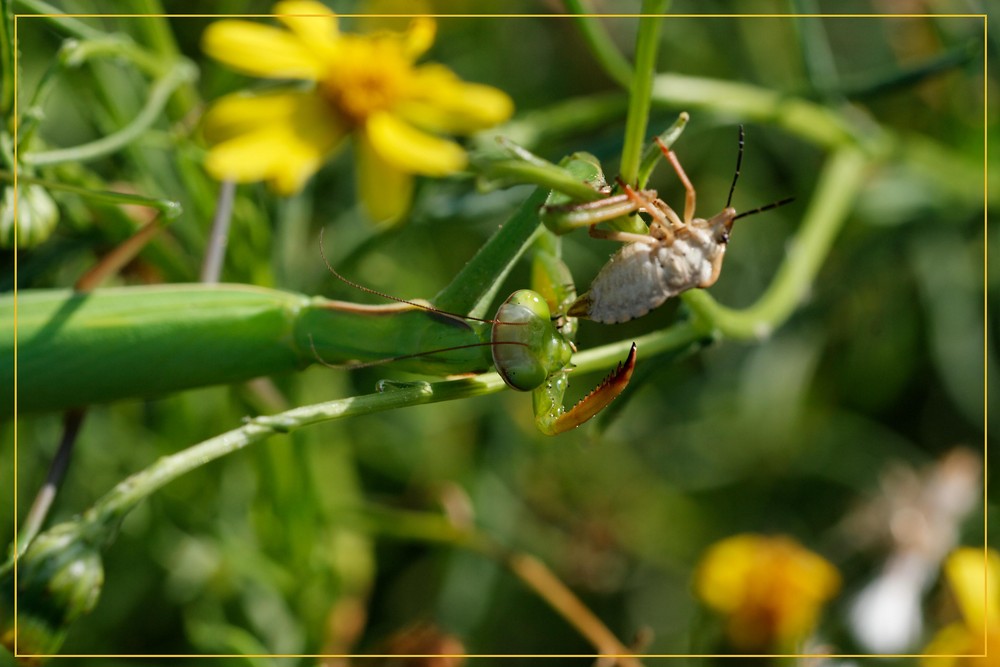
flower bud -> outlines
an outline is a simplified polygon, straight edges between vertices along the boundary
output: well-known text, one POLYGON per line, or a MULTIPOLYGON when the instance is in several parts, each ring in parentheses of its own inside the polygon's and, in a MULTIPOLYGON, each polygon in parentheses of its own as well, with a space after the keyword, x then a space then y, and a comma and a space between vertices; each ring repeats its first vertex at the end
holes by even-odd
POLYGON ((0 247, 13 248, 15 241, 15 224, 17 232, 17 247, 24 249, 34 247, 48 239, 58 222, 59 212, 55 203, 44 188, 38 185, 23 185, 18 187, 17 214, 15 219, 14 204, 14 186, 5 186, 0 204, 0 247))
MULTIPOLYGON (((101 558, 96 544, 85 534, 78 523, 69 522, 57 526, 39 535, 17 562, 17 651, 19 655, 52 654, 59 649, 72 622, 92 609, 98 600, 104 577, 101 558)), ((0 615, 0 642, 13 651, 15 638, 13 612, 14 573, 12 568, 0 580, 0 590, 6 603, 0 615)))

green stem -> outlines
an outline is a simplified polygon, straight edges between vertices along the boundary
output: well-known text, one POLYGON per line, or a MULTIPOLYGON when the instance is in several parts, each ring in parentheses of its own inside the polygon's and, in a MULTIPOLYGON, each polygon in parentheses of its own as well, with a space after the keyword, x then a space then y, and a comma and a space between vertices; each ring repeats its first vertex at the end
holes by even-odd
POLYGON ((128 40, 118 37, 109 37, 97 40, 79 41, 72 39, 66 40, 60 48, 57 58, 52 61, 37 84, 30 100, 23 108, 23 121, 19 128, 17 143, 20 151, 24 151, 30 144, 33 134, 45 116, 44 103, 58 79, 58 75, 68 68, 76 68, 94 58, 104 57, 118 59, 125 58, 154 78, 165 75, 167 71, 162 63, 128 40))
MULTIPOLYGON (((39 185, 50 191, 60 191, 72 193, 96 203, 103 203, 115 205, 135 205, 152 208, 161 212, 167 220, 173 220, 180 216, 183 211, 179 203, 173 200, 153 198, 133 194, 108 191, 95 190, 80 186, 19 174, 17 180, 19 185, 24 184, 39 185)), ((15 178, 11 172, 0 170, 0 180, 13 183, 15 178)))
MULTIPOLYGON (((954 151, 922 135, 901 136, 874 125, 859 126, 843 113, 797 97, 747 84, 674 74, 661 74, 655 78, 652 103, 692 111, 700 109, 708 112, 779 127, 804 140, 831 151, 847 145, 856 146, 873 160, 891 159, 913 170, 928 181, 947 189, 949 195, 977 205, 982 202, 982 164, 957 157, 954 151)), ((987 191, 990 206, 1000 203, 1000 174, 991 173, 987 191)))
POLYGON ((713 113, 734 116, 745 122, 762 122, 776 125, 815 144, 832 149, 851 144, 857 145, 873 156, 884 155, 888 147, 885 132, 875 126, 867 127, 864 133, 845 116, 832 109, 776 91, 769 90, 748 84, 674 74, 662 74, 657 76, 653 84, 652 103, 690 110, 703 109, 713 113))
POLYGON ((767 336, 787 319, 807 294, 823 261, 865 181, 869 161, 863 152, 854 147, 845 147, 833 153, 821 173, 816 192, 805 215, 802 225, 789 248, 787 257, 767 289, 757 302, 745 309, 735 310, 718 304, 708 293, 701 290, 689 290, 681 297, 695 314, 697 327, 706 333, 712 332, 739 339, 759 339, 767 336))
POLYGON ((66 162, 84 162, 94 160, 114 152, 126 146, 150 127, 159 116, 174 90, 184 83, 194 80, 198 71, 187 61, 176 61, 164 76, 157 80, 150 91, 149 98, 140 113, 128 124, 120 130, 95 141, 74 147, 20 155, 21 160, 26 164, 37 166, 56 164, 66 162))
MULTIPOLYGON (((383 384, 387 391, 296 408, 275 415, 252 418, 244 425, 157 461, 147 468, 120 483, 86 512, 85 520, 93 525, 113 526, 141 501, 174 479, 207 463, 262 441, 275 434, 292 432, 301 428, 325 422, 412 406, 467 398, 499 392, 507 387, 498 374, 489 373, 467 378, 430 383, 419 382, 402 385, 383 384)), ((636 340, 645 354, 649 355, 685 346, 705 335, 689 323, 682 322, 667 330, 643 336, 636 340)), ((582 352, 574 357, 575 373, 583 373, 605 370, 617 363, 627 354, 632 341, 623 341, 582 352)))
POLYGON ((565 168, 549 163, 528 162, 524 160, 503 160, 494 162, 485 163, 482 170, 487 179, 498 182, 503 187, 518 184, 533 184, 545 190, 554 190, 579 201, 595 201, 606 196, 586 183, 581 181, 565 168))
POLYGON ((574 354, 572 361, 574 373, 579 374, 612 368, 626 357, 633 343, 637 346, 638 360, 644 359, 684 348, 698 341, 708 338, 711 334, 692 320, 682 320, 666 328, 635 338, 620 341, 593 348, 574 354))
POLYGON ((174 479, 209 462, 262 441, 275 434, 291 432, 307 426, 354 416, 365 415, 394 409, 498 392, 506 386, 495 373, 468 378, 432 383, 418 383, 382 392, 296 408, 276 415, 253 418, 244 425, 157 461, 146 469, 124 480, 95 504, 85 515, 85 520, 94 525, 114 526, 137 504, 174 479))
MULTIPOLYGON (((136 14, 146 14, 136 24, 141 40, 151 48, 158 58, 166 62, 173 62, 182 57, 175 38, 167 19, 162 4, 159 0, 136 0, 136 14)), ((200 105, 199 93, 190 81, 178 88, 170 101, 171 118, 181 118, 200 105)))
POLYGON ((10 0, 0 0, 0 117, 7 118, 13 108, 14 96, 15 65, 16 59, 13 40, 14 36, 14 28, 10 0))
POLYGON ((85 409, 75 409, 64 412, 63 435, 57 451, 52 460, 45 482, 39 491, 22 525, 20 526, 16 541, 16 552, 18 556, 22 555, 38 534, 48 515, 62 481, 65 477, 86 411, 85 409))
POLYGON ((666 0, 644 0, 642 7, 643 16, 640 20, 637 40, 635 69, 630 83, 630 95, 620 172, 621 178, 627 183, 637 183, 645 141, 652 90, 656 69, 656 59, 659 42, 661 15, 665 12, 666 0))
POLYGON ((347 514, 347 519, 357 521, 360 529, 396 538, 440 543, 477 552, 507 568, 583 636, 599 654, 619 656, 615 663, 624 667, 641 667, 642 663, 630 655, 630 651, 594 613, 539 559, 529 554, 512 550, 499 543, 489 535, 472 527, 459 527, 441 514, 384 508, 370 505, 360 508, 356 515, 347 514))
POLYGON ((565 4, 569 12, 575 15, 574 19, 593 56, 604 70, 613 80, 624 88, 629 89, 632 74, 632 69, 626 58, 621 54, 614 42, 603 28, 598 19, 592 16, 584 16, 588 13, 579 0, 565 0, 565 4))
POLYGON ((60 8, 39 0, 16 0, 17 4, 31 13, 39 15, 39 19, 44 21, 70 36, 85 40, 100 39, 107 37, 104 33, 90 26, 77 18, 62 16, 63 12, 60 8))

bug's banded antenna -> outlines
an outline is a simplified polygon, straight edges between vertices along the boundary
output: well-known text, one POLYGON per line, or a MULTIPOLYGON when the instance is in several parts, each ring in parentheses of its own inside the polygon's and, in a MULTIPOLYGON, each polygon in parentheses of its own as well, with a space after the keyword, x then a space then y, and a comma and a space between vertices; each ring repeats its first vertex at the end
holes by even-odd
POLYGON ((737 214, 732 220, 735 221, 735 220, 783 206, 795 200, 795 197, 788 197, 786 198, 748 211, 737 214))
POLYGON ((730 208, 731 204, 737 182, 740 175, 741 166, 744 152, 744 140, 745 136, 744 127, 741 123, 739 126, 738 153, 736 168, 726 204, 726 208, 730 208))

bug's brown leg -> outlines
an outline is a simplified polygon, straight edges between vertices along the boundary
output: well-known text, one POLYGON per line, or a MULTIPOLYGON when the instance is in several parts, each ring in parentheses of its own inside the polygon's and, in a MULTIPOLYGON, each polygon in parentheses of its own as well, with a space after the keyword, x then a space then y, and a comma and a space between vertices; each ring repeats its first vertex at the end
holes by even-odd
POLYGON ((673 237, 673 231, 681 229, 685 226, 674 211, 655 195, 655 191, 637 191, 627 184, 621 183, 625 195, 630 198, 638 210, 647 212, 653 219, 650 229, 651 234, 654 238, 667 240, 672 243, 673 237))
POLYGON ((690 224, 694 218, 696 198, 696 193, 694 187, 681 166, 675 153, 671 150, 657 137, 656 141, 660 149, 673 167, 684 187, 686 192, 684 214, 684 220, 685 224, 690 224))

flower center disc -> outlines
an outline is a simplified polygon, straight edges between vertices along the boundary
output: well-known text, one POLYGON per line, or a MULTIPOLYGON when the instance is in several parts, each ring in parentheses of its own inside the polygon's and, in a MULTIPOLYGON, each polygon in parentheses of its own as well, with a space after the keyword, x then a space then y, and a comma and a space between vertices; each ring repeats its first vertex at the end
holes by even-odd
POLYGON ((321 84, 324 95, 337 110, 356 124, 361 124, 373 113, 391 108, 399 98, 409 69, 409 63, 389 44, 355 42, 342 45, 341 57, 333 64, 328 75, 321 84))

